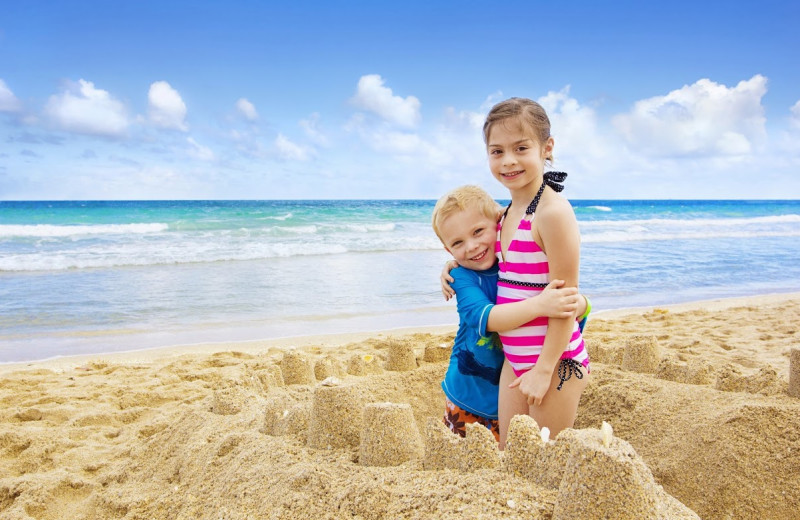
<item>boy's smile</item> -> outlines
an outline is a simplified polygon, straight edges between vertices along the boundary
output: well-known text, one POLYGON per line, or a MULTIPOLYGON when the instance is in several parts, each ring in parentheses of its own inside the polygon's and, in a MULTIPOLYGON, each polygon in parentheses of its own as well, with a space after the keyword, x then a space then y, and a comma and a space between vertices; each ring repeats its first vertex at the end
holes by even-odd
POLYGON ((476 208, 469 208, 452 213, 440 224, 440 232, 445 248, 461 266, 472 270, 481 271, 491 268, 495 262, 496 230, 496 222, 486 216, 476 208))

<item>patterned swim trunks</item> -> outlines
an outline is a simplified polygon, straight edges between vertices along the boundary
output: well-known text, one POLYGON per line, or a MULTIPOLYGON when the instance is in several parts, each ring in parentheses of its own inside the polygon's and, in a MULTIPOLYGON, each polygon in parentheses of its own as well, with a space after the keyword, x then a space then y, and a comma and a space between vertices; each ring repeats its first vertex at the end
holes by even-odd
POLYGON ((464 437, 466 436, 466 424, 471 423, 478 423, 484 426, 491 431, 497 441, 499 441, 499 426, 497 420, 485 418, 464 410, 453 403, 448 399, 446 399, 446 408, 443 420, 444 424, 454 433, 464 437))

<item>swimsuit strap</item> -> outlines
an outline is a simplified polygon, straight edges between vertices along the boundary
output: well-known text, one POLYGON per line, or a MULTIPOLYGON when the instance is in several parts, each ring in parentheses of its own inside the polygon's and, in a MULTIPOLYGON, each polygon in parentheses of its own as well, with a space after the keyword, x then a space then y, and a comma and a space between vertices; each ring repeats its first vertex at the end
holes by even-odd
POLYGON ((580 370, 583 366, 574 359, 568 358, 566 359, 561 359, 558 368, 558 375, 560 382, 556 389, 560 391, 564 383, 571 378, 572 375, 579 379, 583 379, 583 372, 580 370))
POLYGON ((567 176, 567 173, 562 172, 548 171, 543 176, 543 181, 536 195, 526 210, 526 215, 530 215, 534 213, 538 205, 541 196, 546 185, 551 187, 555 192, 561 192, 564 188, 563 183, 567 176))
MULTIPOLYGON (((541 196, 546 185, 551 187, 555 192, 561 192, 564 188, 563 183, 568 174, 565 172, 549 171, 543 174, 543 182, 534 198, 525 211, 526 216, 534 213, 538 205, 541 196)), ((503 215, 504 219, 511 206, 510 202, 503 215)))

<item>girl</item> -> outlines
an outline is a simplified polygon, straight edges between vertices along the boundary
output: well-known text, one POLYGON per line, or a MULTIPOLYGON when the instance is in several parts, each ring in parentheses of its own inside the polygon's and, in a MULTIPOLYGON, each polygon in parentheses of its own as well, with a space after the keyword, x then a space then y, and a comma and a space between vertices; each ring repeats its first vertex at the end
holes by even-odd
MULTIPOLYGON (((569 202, 558 194, 566 174, 559 172, 544 172, 545 164, 552 161, 554 144, 548 116, 539 104, 528 99, 511 98, 494 106, 487 116, 483 129, 491 171, 494 177, 509 190, 511 201, 499 223, 496 251, 499 261, 497 304, 514 302, 536 295, 553 279, 565 280, 564 287, 578 287, 580 240, 576 218, 569 202)), ((565 428, 573 426, 580 397, 588 382, 588 356, 577 322, 574 318, 537 318, 516 329, 499 333, 506 357, 501 374, 499 397, 500 448, 504 448, 511 419, 516 414, 530 414, 541 427, 548 427, 553 437, 565 428)))

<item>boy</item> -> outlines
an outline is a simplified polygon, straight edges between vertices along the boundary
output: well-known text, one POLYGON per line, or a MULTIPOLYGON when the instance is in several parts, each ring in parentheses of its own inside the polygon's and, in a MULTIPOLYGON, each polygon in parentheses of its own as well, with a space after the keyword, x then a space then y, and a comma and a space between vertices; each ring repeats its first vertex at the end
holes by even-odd
POLYGON ((459 324, 453 347, 449 366, 442 384, 446 398, 445 425, 455 433, 465 437, 465 424, 477 422, 487 427, 499 440, 499 430, 497 421, 498 405, 498 386, 504 359, 501 345, 495 332, 513 329, 539 316, 564 318, 585 313, 588 303, 574 288, 558 289, 564 282, 560 280, 553 280, 541 294, 519 302, 496 306, 498 269, 495 252, 498 206, 488 193, 476 186, 462 186, 442 197, 435 206, 432 217, 432 226, 445 248, 459 265, 449 273, 452 278, 451 288, 456 292, 459 324))

